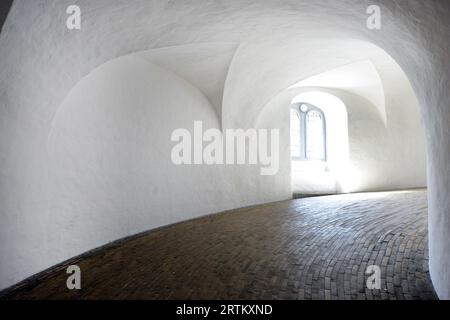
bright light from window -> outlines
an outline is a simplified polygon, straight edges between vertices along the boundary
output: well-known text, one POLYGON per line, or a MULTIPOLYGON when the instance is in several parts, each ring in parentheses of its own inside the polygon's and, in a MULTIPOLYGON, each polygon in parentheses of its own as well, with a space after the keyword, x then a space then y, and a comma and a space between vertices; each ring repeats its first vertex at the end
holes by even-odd
POLYGON ((306 115, 306 158, 310 160, 325 160, 325 149, 324 124, 324 120, 322 115, 319 111, 311 110, 306 115))
POLYGON ((303 161, 326 161, 326 151, 325 118, 323 112, 318 108, 314 106, 305 104, 301 104, 296 106, 291 107, 290 111, 291 157, 296 160, 303 161))
POLYGON ((352 167, 349 158, 347 115, 346 107, 340 99, 330 94, 317 91, 313 91, 300 94, 292 99, 290 108, 295 112, 290 114, 298 117, 291 117, 291 128, 295 128, 296 134, 291 133, 291 144, 295 144, 298 151, 298 141, 300 141, 300 156, 296 157, 293 153, 291 165, 293 192, 322 192, 326 193, 341 192, 351 192, 358 188, 361 179, 358 170, 352 167), (306 112, 301 111, 304 104, 307 108, 306 112), (300 128, 300 137, 298 137, 298 128, 300 128), (299 122, 294 124, 293 119, 299 122))

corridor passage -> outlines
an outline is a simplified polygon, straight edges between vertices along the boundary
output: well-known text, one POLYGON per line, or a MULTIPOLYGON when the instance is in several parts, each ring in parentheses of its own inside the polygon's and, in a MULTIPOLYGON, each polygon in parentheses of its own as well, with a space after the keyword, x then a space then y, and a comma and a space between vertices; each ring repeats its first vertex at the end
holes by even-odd
POLYGON ((425 189, 412 191, 354 194, 292 200, 230 211, 153 230, 94 251, 72 260, 19 284, 16 288, 3 293, 2 299, 436 299, 428 274, 427 231, 427 206, 425 189), (67 275, 65 267, 76 263, 81 269, 81 290, 69 291, 66 286, 67 275), (378 265, 381 269, 381 290, 367 290, 365 272, 368 265, 378 265))

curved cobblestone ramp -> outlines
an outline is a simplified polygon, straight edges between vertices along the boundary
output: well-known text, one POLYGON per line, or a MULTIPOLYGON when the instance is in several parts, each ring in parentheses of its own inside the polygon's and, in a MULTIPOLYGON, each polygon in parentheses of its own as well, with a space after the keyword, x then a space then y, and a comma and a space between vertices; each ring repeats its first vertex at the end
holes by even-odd
POLYGON ((3 299, 369 299, 436 299, 428 274, 427 235, 427 213, 426 190, 414 191, 344 195, 302 199, 269 204, 225 212, 147 232, 81 256, 28 280, 3 293, 3 299), (82 271, 82 290, 67 291, 65 267, 70 264, 78 264, 82 271), (381 269, 381 290, 367 290, 365 270, 370 265, 378 265, 381 269))

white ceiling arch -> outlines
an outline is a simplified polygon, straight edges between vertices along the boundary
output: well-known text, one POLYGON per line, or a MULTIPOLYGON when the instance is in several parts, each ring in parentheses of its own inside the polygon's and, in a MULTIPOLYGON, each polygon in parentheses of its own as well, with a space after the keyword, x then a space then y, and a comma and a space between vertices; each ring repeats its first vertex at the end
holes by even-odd
POLYGON ((158 65, 177 74, 198 88, 208 99, 214 108, 219 117, 221 116, 223 93, 223 89, 231 61, 236 51, 238 44, 234 43, 200 43, 154 49, 136 53, 137 56, 141 57, 147 61, 158 65))
POLYGON ((383 84, 378 74, 377 67, 401 70, 396 63, 384 50, 369 42, 350 39, 304 39, 300 42, 294 40, 280 47, 274 43, 269 45, 253 44, 244 45, 239 47, 231 65, 224 92, 224 102, 222 110, 222 119, 224 127, 244 127, 253 126, 255 118, 268 103, 276 96, 282 92, 291 88, 304 86, 337 88, 351 91, 366 98, 379 108, 380 115, 386 123, 386 117, 383 84), (252 63, 260 67, 245 68, 252 63), (351 90, 349 80, 353 81, 351 90))

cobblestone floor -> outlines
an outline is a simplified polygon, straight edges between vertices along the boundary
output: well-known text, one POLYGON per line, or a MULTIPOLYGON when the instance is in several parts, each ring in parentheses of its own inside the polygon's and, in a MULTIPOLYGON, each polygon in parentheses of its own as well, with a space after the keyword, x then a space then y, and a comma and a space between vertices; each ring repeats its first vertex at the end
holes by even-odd
POLYGON ((356 194, 294 200, 235 210, 190 221, 155 230, 95 251, 67 263, 80 265, 82 272, 82 290, 68 291, 64 264, 25 282, 3 294, 3 299, 231 299, 436 299, 428 274, 427 245, 427 214, 426 191, 356 194), (370 265, 378 265, 381 269, 381 290, 367 290, 365 270, 370 265))

